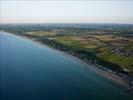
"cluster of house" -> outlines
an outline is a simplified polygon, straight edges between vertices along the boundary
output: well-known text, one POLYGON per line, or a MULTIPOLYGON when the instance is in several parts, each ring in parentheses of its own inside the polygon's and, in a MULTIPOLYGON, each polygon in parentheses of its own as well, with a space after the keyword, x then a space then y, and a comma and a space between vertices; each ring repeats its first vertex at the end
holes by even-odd
POLYGON ((120 46, 122 47, 112 45, 110 46, 111 50, 111 53, 113 53, 117 54, 121 56, 125 56, 130 57, 128 56, 133 56, 133 52, 129 50, 126 50, 124 47, 120 46))

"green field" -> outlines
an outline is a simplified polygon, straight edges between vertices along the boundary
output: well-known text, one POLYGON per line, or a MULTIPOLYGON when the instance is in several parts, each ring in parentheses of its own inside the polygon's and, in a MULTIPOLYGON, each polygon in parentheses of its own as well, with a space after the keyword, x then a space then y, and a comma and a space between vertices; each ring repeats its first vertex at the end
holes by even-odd
POLYGON ((133 72, 133 57, 129 57, 121 56, 114 54, 108 53, 106 53, 102 55, 101 58, 108 61, 113 63, 116 64, 120 65, 124 70, 127 70, 133 72))

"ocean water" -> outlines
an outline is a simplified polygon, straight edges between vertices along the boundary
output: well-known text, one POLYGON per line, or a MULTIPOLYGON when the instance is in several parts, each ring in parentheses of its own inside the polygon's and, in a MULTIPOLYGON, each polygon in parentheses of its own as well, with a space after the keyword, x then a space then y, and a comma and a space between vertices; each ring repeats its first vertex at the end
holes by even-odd
POLYGON ((124 92, 124 89, 114 82, 101 76, 94 71, 91 66, 89 67, 75 60, 74 59, 48 47, 37 44, 31 41, 8 33, 2 32, 0 32, 0 100, 133 100, 133 96, 131 94, 124 92))

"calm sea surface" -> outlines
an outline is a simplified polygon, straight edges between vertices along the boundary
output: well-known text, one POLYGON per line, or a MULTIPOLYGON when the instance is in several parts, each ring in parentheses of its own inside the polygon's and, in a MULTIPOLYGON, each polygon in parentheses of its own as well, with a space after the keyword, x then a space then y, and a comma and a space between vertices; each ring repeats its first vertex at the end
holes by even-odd
POLYGON ((122 88, 115 83, 110 80, 106 79, 98 74, 90 68, 75 60, 70 57, 63 54, 46 46, 42 46, 30 41, 4 32, 0 32, 0 100, 133 100, 133 96, 130 94, 125 93, 123 88, 122 88))

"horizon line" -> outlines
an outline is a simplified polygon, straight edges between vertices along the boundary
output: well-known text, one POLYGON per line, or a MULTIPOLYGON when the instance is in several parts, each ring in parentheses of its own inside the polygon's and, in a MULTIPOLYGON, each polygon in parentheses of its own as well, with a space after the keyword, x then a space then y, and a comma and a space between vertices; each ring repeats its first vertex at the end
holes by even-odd
POLYGON ((0 25, 5 24, 126 24, 133 25, 133 23, 94 23, 96 22, 92 23, 87 23, 83 22, 71 23, 67 22, 69 23, 61 22, 52 22, 54 23, 50 22, 46 23, 36 22, 32 22, 34 23, 0 23, 0 25))

